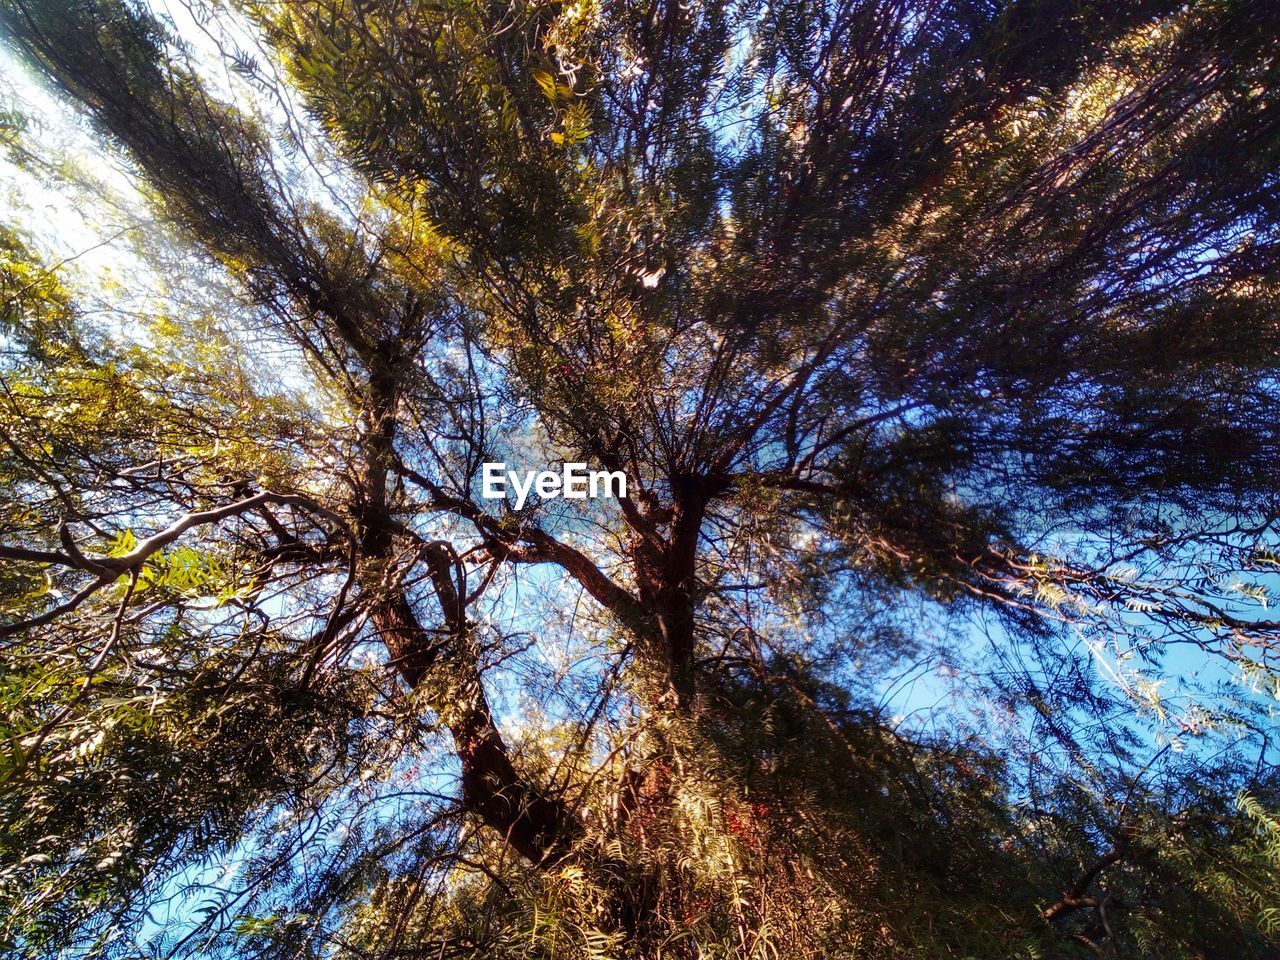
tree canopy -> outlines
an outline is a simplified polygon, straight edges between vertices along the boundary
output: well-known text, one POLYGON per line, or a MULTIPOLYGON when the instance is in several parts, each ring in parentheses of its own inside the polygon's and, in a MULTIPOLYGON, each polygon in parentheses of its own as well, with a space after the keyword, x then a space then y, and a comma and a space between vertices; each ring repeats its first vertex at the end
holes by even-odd
POLYGON ((113 242, 126 269, 160 278, 158 295, 88 281, 56 244, 64 225, 28 201, 0 231, 0 951, 13 957, 662 958, 1271 958, 1280 955, 1280 788, 1272 740, 1280 691, 1280 620, 1269 610, 1280 561, 1280 6, 1246 0, 772 0, 0 0, 9 67, 44 84, 59 122, 94 145, 77 159, 55 144, 16 84, 0 118, 6 168, 77 204, 116 204, 133 221, 113 242), (482 463, 536 468, 580 461, 627 477, 622 499, 484 499, 482 463))

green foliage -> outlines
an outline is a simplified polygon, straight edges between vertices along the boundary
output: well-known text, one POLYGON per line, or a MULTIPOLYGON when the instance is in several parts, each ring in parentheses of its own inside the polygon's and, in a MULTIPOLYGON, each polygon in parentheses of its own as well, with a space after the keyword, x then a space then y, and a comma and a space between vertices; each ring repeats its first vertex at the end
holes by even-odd
MULTIPOLYGON (((0 949, 12 957, 723 959, 1266 958, 1280 948, 1280 787, 1272 763, 1280 626, 1272 614, 1280 526, 1274 472, 1280 425, 1280 16, 1247 0, 743 2, 310 0, 196 4, 171 23, 134 0, 0 0, 0 29, 19 60, 124 163, 156 227, 131 248, 164 283, 154 297, 90 285, 38 251, 56 246, 58 223, 22 222, 0 233, 0 949), (481 463, 585 462, 626 473, 630 496, 621 502, 531 499, 521 511, 480 497, 481 463)), ((0 117, 0 143, 17 166, 46 163, 25 103, 0 117)))

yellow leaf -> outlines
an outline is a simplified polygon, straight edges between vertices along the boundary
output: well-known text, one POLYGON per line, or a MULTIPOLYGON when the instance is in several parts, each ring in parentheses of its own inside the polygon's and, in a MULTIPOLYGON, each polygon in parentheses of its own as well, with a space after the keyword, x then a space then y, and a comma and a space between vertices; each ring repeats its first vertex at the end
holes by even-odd
POLYGON ((546 97, 554 103, 557 98, 557 87, 556 82, 550 73, 544 70, 537 70, 533 72, 533 77, 546 97))

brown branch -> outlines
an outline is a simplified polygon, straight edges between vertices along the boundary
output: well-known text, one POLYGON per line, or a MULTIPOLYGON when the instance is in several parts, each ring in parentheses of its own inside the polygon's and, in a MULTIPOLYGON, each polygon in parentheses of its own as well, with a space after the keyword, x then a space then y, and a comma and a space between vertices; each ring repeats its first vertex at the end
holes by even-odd
MULTIPOLYGON (((335 514, 302 495, 264 492, 221 507, 185 514, 169 526, 140 542, 128 553, 118 557, 100 556, 89 556, 79 549, 65 524, 60 527, 59 534, 67 555, 49 554, 50 559, 41 562, 59 563, 104 576, 118 575, 140 567, 150 556, 177 540, 184 533, 198 526, 210 524, 257 509, 267 504, 288 505, 299 507, 329 519, 345 529, 345 523, 335 514)), ((0 548, 0 557, 22 548, 0 548)))
POLYGON ((584 553, 539 529, 523 531, 520 537, 528 542, 525 547, 512 549, 507 553, 511 559, 528 562, 549 562, 558 565, 573 577, 595 599, 631 627, 641 627, 645 616, 639 601, 627 590, 614 582, 584 553))
POLYGON ((43 614, 24 620, 0 626, 0 638, 8 637, 22 631, 42 626, 66 614, 72 612, 91 596, 112 580, 99 578, 86 585, 66 602, 47 611, 43 614))
POLYGON ((1081 876, 1072 887, 1063 894, 1060 900, 1042 912, 1042 917, 1048 922, 1084 907, 1097 906, 1099 902, 1098 898, 1086 896, 1089 888, 1103 871, 1123 859, 1124 851, 1118 846, 1097 859, 1081 876))
POLYGON ((0 545, 0 560, 36 563, 74 567, 75 564, 70 556, 60 552, 39 550, 21 547, 13 547, 0 545))
POLYGON ((563 804, 543 794, 516 770, 502 736, 498 731, 473 656, 441 656, 467 639, 462 635, 442 637, 423 630, 403 592, 398 592, 375 609, 372 620, 391 653, 397 670, 411 687, 424 692, 429 704, 450 731, 462 767, 463 806, 505 837, 516 851, 535 863, 561 858, 581 832, 580 826, 563 804))
POLYGON ((470 500, 451 494, 425 476, 400 462, 395 471, 431 494, 433 507, 452 513, 473 523, 485 541, 490 553, 496 558, 529 563, 546 562, 558 565, 573 577, 595 599, 630 625, 639 625, 642 613, 639 602, 631 593, 611 579, 587 555, 538 528, 530 528, 516 532, 503 530, 497 519, 486 513, 470 500))
POLYGON ((297 506, 331 520, 350 535, 347 526, 340 517, 301 495, 265 492, 215 509, 187 513, 166 528, 138 543, 134 550, 120 557, 89 556, 79 548, 65 523, 61 524, 58 531, 65 553, 33 550, 27 548, 0 546, 0 559, 21 562, 36 562, 63 566, 93 574, 94 578, 66 602, 35 617, 0 626, 0 637, 7 637, 24 630, 44 625, 72 611, 100 589, 126 573, 136 573, 150 557, 195 527, 210 524, 272 504, 297 506))

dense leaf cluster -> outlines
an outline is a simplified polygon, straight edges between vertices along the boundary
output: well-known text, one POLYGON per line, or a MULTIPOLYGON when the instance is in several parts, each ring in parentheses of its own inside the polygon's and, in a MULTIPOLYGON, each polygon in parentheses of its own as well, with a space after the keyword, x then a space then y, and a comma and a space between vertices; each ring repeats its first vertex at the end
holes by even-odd
MULTIPOLYGON (((121 0, 0 0, 0 30, 13 53, 126 169, 149 218, 129 254, 168 279, 160 304, 89 288, 47 253, 59 226, 20 216, 0 234, 0 948, 14 957, 95 956, 698 958, 1268 958, 1280 947, 1280 797, 1271 727, 1280 685, 1280 622, 1268 610, 1279 558, 1280 340, 1280 12, 1267 3, 920 0, 249 0, 172 6, 121 0), (628 476, 625 500, 498 503, 479 496, 482 462, 586 462, 628 476)), ((68 196, 84 188, 12 104, 0 129, 11 167, 68 196)))

